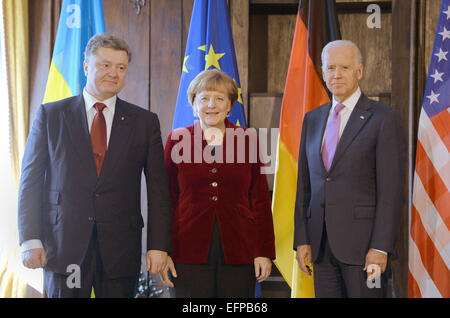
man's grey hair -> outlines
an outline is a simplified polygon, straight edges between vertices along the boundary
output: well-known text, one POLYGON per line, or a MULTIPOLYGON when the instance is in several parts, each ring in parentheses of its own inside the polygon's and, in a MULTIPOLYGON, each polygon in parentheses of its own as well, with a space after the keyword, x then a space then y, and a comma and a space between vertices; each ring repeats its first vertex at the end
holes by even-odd
POLYGON ((349 40, 336 40, 330 42, 323 48, 321 56, 322 63, 322 67, 324 70, 325 66, 325 58, 327 53, 329 49, 333 48, 344 47, 351 47, 354 49, 355 55, 355 60, 356 66, 363 64, 363 61, 361 52, 357 45, 353 42, 349 40))
POLYGON ((124 51, 128 54, 128 62, 132 61, 131 60, 131 52, 127 43, 123 40, 113 35, 106 33, 99 33, 90 38, 86 46, 84 55, 87 62, 89 58, 92 54, 94 54, 97 49, 102 47, 105 48, 110 48, 115 50, 124 51))

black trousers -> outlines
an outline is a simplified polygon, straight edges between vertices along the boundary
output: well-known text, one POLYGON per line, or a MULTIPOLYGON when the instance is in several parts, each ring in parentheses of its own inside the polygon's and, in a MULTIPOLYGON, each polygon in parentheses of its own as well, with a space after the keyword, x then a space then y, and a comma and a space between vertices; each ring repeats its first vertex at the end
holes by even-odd
POLYGON ((136 294, 136 290, 138 278, 138 274, 132 277, 127 277, 115 279, 109 279, 105 273, 98 244, 97 232, 96 225, 94 227, 89 246, 84 259, 77 274, 76 268, 71 268, 67 274, 62 274, 49 271, 44 269, 44 285, 47 297, 54 298, 87 298, 91 297, 92 289, 94 289, 94 294, 96 298, 132 298, 136 294))
POLYGON ((315 263, 313 264, 315 297, 320 298, 379 298, 384 297, 384 293, 386 284, 386 272, 382 274, 380 279, 374 282, 367 283, 367 274, 363 270, 364 266, 347 264, 340 262, 333 254, 328 239, 325 226, 324 227, 319 256, 315 263))
POLYGON ((176 263, 175 266, 178 277, 173 279, 175 287, 174 289, 176 298, 253 298, 255 291, 255 277, 254 264, 242 264, 234 265, 225 263, 218 227, 216 222, 214 228, 207 264, 192 264, 176 263))

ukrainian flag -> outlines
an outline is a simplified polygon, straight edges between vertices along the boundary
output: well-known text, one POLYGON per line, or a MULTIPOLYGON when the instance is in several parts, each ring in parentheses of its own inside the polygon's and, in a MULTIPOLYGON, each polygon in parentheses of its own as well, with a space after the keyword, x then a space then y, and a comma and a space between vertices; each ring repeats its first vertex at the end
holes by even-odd
POLYGON ((173 123, 173 129, 189 126, 193 124, 196 119, 193 114, 193 110, 188 101, 187 94, 187 90, 191 81, 202 71, 213 68, 223 71, 233 78, 237 84, 239 93, 238 100, 231 110, 229 120, 237 125, 245 127, 246 125, 241 89, 230 22, 229 12, 226 0, 195 0, 191 20, 184 59, 173 123))
POLYGON ((101 0, 63 0, 61 12, 53 54, 43 103, 52 102, 80 94, 85 86, 86 80, 83 69, 84 53, 85 48, 88 41, 93 35, 105 32, 105 25, 101 0))

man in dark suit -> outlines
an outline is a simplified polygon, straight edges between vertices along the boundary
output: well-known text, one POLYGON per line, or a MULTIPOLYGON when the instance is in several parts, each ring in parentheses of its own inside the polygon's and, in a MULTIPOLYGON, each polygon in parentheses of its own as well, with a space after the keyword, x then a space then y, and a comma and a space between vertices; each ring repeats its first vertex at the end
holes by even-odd
POLYGON ((385 280, 384 274, 389 256, 394 252, 394 244, 399 227, 404 197, 406 153, 406 143, 400 117, 394 109, 369 99, 361 92, 358 83, 363 73, 361 53, 353 42, 340 40, 328 43, 322 53, 322 68, 324 80, 333 97, 332 101, 309 112, 304 116, 299 157, 299 170, 295 214, 294 247, 300 269, 310 276, 313 263, 315 297, 382 297, 385 280))
POLYGON ((148 201, 147 268, 151 273, 158 273, 165 267, 171 246, 171 220, 170 197, 164 161, 164 155, 157 115, 119 99, 117 95, 123 88, 131 55, 129 48, 124 41, 108 34, 98 34, 91 38, 86 48, 84 68, 87 81, 83 94, 56 102, 45 104, 40 107, 27 141, 22 167, 19 195, 19 238, 23 250, 22 257, 24 265, 29 268, 44 267, 44 283, 48 297, 89 297, 93 286, 96 297, 133 297, 141 264, 141 247, 143 220, 140 209, 142 170, 146 177, 148 201))

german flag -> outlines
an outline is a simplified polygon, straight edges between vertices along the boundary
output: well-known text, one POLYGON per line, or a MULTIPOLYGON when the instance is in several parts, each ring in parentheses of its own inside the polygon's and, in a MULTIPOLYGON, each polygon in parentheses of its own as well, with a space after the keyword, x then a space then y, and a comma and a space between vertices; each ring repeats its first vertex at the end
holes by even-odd
POLYGON ((335 8, 335 0, 300 0, 288 72, 282 104, 280 123, 280 130, 278 146, 277 167, 275 174, 275 178, 273 198, 273 215, 275 231, 276 255, 275 264, 291 288, 291 297, 314 297, 313 281, 312 276, 307 276, 298 268, 293 247, 294 219, 294 210, 297 186, 298 158, 303 118, 307 112, 331 100, 322 80, 321 61, 321 53, 324 46, 329 42, 340 38, 339 26, 335 8))

